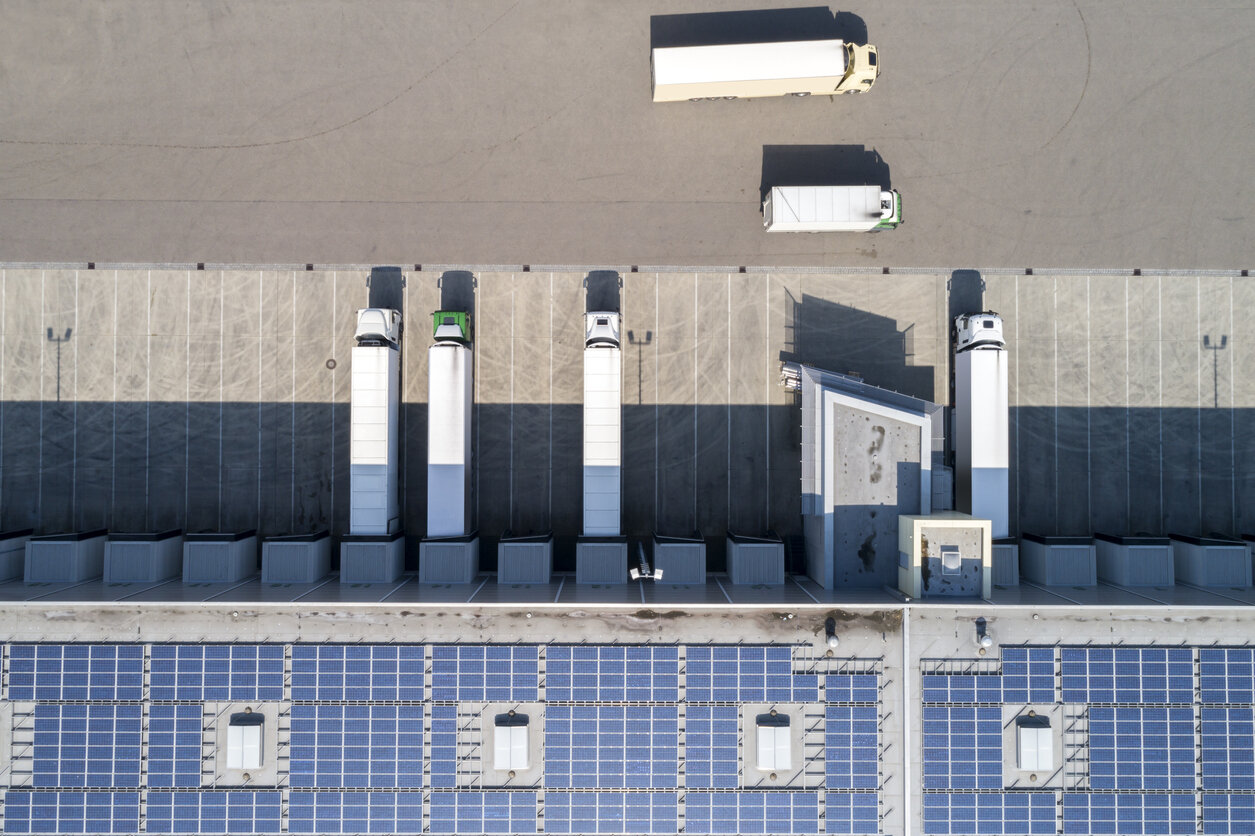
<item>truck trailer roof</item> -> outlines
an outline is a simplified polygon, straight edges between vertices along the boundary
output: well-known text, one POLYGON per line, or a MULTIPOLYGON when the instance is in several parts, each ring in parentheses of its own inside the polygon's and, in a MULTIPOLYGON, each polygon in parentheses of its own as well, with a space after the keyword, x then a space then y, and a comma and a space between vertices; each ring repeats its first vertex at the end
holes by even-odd
POLYGON ((729 81, 840 76, 845 72, 846 56, 844 40, 826 40, 656 48, 652 53, 654 79, 656 85, 686 84, 729 81))

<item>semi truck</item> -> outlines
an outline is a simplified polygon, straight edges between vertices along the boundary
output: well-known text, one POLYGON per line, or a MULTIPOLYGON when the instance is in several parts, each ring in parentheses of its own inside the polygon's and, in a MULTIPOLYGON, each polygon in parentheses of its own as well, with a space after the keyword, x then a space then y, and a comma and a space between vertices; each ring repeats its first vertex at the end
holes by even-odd
POLYGON ((832 95, 863 92, 871 89, 879 73, 878 52, 876 46, 851 44, 839 39, 654 48, 651 53, 653 102, 688 101, 786 96, 832 95))
POLYGON ((618 312, 596 311, 585 313, 585 324, 583 431, 583 534, 592 537, 617 537, 620 533, 621 501, 621 374, 620 319, 618 312))
POLYGON ((991 520, 993 538, 1009 537, 1009 452, 1008 359, 1001 317, 993 311, 960 315, 955 321, 955 477, 957 509, 978 518, 991 520))
POLYGON ((350 533, 354 535, 388 535, 399 531, 400 519, 398 489, 398 468, 401 315, 396 309, 368 308, 357 311, 355 345, 352 350, 351 385, 350 487, 351 491, 350 533))
POLYGON ((873 186, 777 186, 770 189, 762 205, 764 228, 770 232, 871 232, 895 228, 902 223, 902 207, 899 192, 873 186))
POLYGON ((461 537, 470 533, 472 525, 471 514, 472 419, 473 377, 471 318, 469 313, 458 311, 438 311, 433 314, 433 334, 435 341, 429 348, 428 359, 429 394, 428 403, 428 477, 427 538, 461 537))

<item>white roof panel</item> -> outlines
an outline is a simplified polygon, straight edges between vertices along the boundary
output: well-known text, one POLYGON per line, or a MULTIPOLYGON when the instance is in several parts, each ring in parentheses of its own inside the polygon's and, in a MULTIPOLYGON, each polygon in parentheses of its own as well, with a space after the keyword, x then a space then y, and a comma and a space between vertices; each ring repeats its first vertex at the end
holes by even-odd
POLYGON ((653 50, 654 84, 660 85, 799 78, 838 77, 845 73, 845 56, 844 41, 826 40, 659 48, 653 50))

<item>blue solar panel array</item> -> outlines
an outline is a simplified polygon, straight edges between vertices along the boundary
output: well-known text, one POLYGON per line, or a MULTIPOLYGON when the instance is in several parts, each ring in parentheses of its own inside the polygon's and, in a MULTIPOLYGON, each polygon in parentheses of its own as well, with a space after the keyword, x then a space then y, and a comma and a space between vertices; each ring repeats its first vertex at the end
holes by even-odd
POLYGON ((220 701, 283 700, 284 648, 278 645, 154 645, 151 651, 150 698, 154 701, 220 701))
POLYGON ((288 832, 326 834, 388 833, 422 833, 422 792, 291 792, 289 799, 289 821, 288 832))
POLYGON ((399 788, 418 788, 422 786, 423 762, 422 734, 423 708, 418 705, 294 705, 291 712, 290 755, 290 782, 292 787, 399 788))
POLYGON ((431 832, 458 834, 532 833, 536 831, 537 801, 536 793, 531 791, 495 792, 431 792, 431 832))
POLYGON ((1090 787, 1095 790, 1149 791, 1194 790, 1194 728, 1193 711, 1190 707, 1147 706, 1092 706, 1089 710, 1090 787))
POLYGON ((1193 700, 1193 650, 1187 647, 1063 647, 1061 653, 1062 700, 1066 703, 1191 704, 1193 700))
POLYGON ((767 834, 811 834, 820 832, 819 807, 819 794, 815 792, 750 792, 728 793, 687 792, 686 798, 685 832, 691 834, 739 834, 744 833, 767 834))
POLYGON ((678 786, 679 742, 678 737, 678 709, 674 706, 549 705, 546 709, 544 751, 547 787, 611 789, 632 788, 674 788, 678 786))
POLYGON ((818 674, 796 674, 792 672, 792 651, 790 647, 772 646, 715 647, 698 646, 686 648, 686 700, 690 702, 818 702, 818 674))
POLYGON ((163 788, 197 787, 201 785, 203 724, 202 707, 198 705, 153 705, 149 707, 148 757, 148 787, 163 788))
POLYGON ((291 700, 328 702, 357 701, 363 702, 408 701, 420 702, 424 700, 424 648, 420 646, 400 645, 293 645, 291 700))
POLYGON ((859 834, 875 834, 880 832, 879 821, 879 799, 875 793, 829 793, 825 797, 825 829, 827 833, 853 835, 859 834))
POLYGON ((1063 793, 1063 834, 1081 834, 1085 836, 1103 834, 1195 834, 1195 806, 1193 794, 1063 793))
POLYGON ((679 698, 679 649, 671 646, 557 646, 548 647, 546 654, 546 702, 576 701, 595 702, 677 702, 679 698))
POLYGON ((35 707, 33 758, 33 785, 37 787, 58 787, 139 788, 140 772, 142 706, 138 705, 74 705, 40 704, 35 707))
POLYGON ((674 792, 641 793, 625 792, 546 792, 544 802, 545 810, 544 833, 583 834, 598 833, 631 834, 677 833, 678 824, 678 794, 674 792))
POLYGON ((826 709, 825 738, 826 766, 826 785, 827 789, 874 790, 879 786, 878 708, 873 705, 830 705, 826 709))
POLYGON ((1255 792, 1255 727, 1252 706, 1203 706, 1200 713, 1202 776, 1202 787, 1205 792, 1219 792, 1236 791, 1255 792))
POLYGON ((1200 677, 1200 697, 1203 704, 1255 704, 1255 648, 1200 648, 1199 653, 1200 677))
POLYGON ((1054 647, 1003 647, 1000 670, 996 671, 957 674, 953 673, 923 673, 922 678, 923 702, 932 704, 969 703, 1001 704, 1006 703, 1055 703, 1054 647))
POLYGON ((739 758, 740 748, 739 725, 739 710, 737 706, 707 705, 694 705, 687 708, 685 750, 686 772, 686 786, 690 788, 736 788, 739 784, 739 758))
POLYGON ((8 694, 9 700, 37 700, 43 702, 76 701, 138 701, 143 699, 143 647, 136 645, 15 645, 10 648, 10 676, 8 694))
POLYGON ((923 709, 924 739, 924 789, 945 790, 1002 789, 1002 775, 1003 745, 1001 708, 994 706, 945 706, 925 705, 923 709))
POLYGON ((281 794, 277 791, 207 791, 203 792, 149 792, 147 799, 147 831, 154 833, 181 833, 204 834, 237 833, 279 833, 281 828, 281 794))
POLYGON ((1202 796, 1203 816, 1203 833, 1224 836, 1231 834, 1255 834, 1255 795, 1247 794, 1215 794, 1207 793, 1202 796))
POLYGON ((1028 836, 1032 834, 1056 834, 1056 801, 1054 792, 1019 792, 1015 793, 972 793, 928 794, 924 796, 923 816, 926 833, 960 836, 971 834, 988 834, 992 836, 1028 836))
POLYGON ((459 646, 437 646, 432 648, 432 699, 437 702, 474 701, 536 701, 538 697, 538 649, 533 646, 459 646))
POLYGON ((825 698, 826 702, 876 704, 879 700, 879 688, 878 675, 874 673, 844 673, 842 674, 829 674, 824 677, 825 687, 825 698))
POLYGON ((457 707, 449 705, 433 705, 430 709, 432 715, 429 748, 430 772, 430 786, 440 788, 452 788, 456 786, 456 776, 458 763, 457 750, 457 707))
POLYGON ((5 794, 4 829, 7 833, 138 833, 140 818, 140 800, 138 792, 30 792, 11 790, 5 794))

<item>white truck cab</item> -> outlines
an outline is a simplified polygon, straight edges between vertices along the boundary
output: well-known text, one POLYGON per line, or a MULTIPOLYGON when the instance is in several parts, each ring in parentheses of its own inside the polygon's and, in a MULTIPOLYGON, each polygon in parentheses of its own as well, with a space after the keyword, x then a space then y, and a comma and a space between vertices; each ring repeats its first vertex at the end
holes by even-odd
POLYGON ((956 333, 956 352, 977 349, 1005 349, 1002 318, 994 312, 963 314, 955 319, 956 333))
POLYGON ((600 347, 615 348, 620 347, 620 328, 618 312, 600 311, 585 313, 586 348, 600 347))
POLYGON ((369 308, 357 310, 357 325, 355 335, 357 345, 382 345, 387 344, 396 345, 399 341, 401 333, 401 313, 393 309, 369 308))

